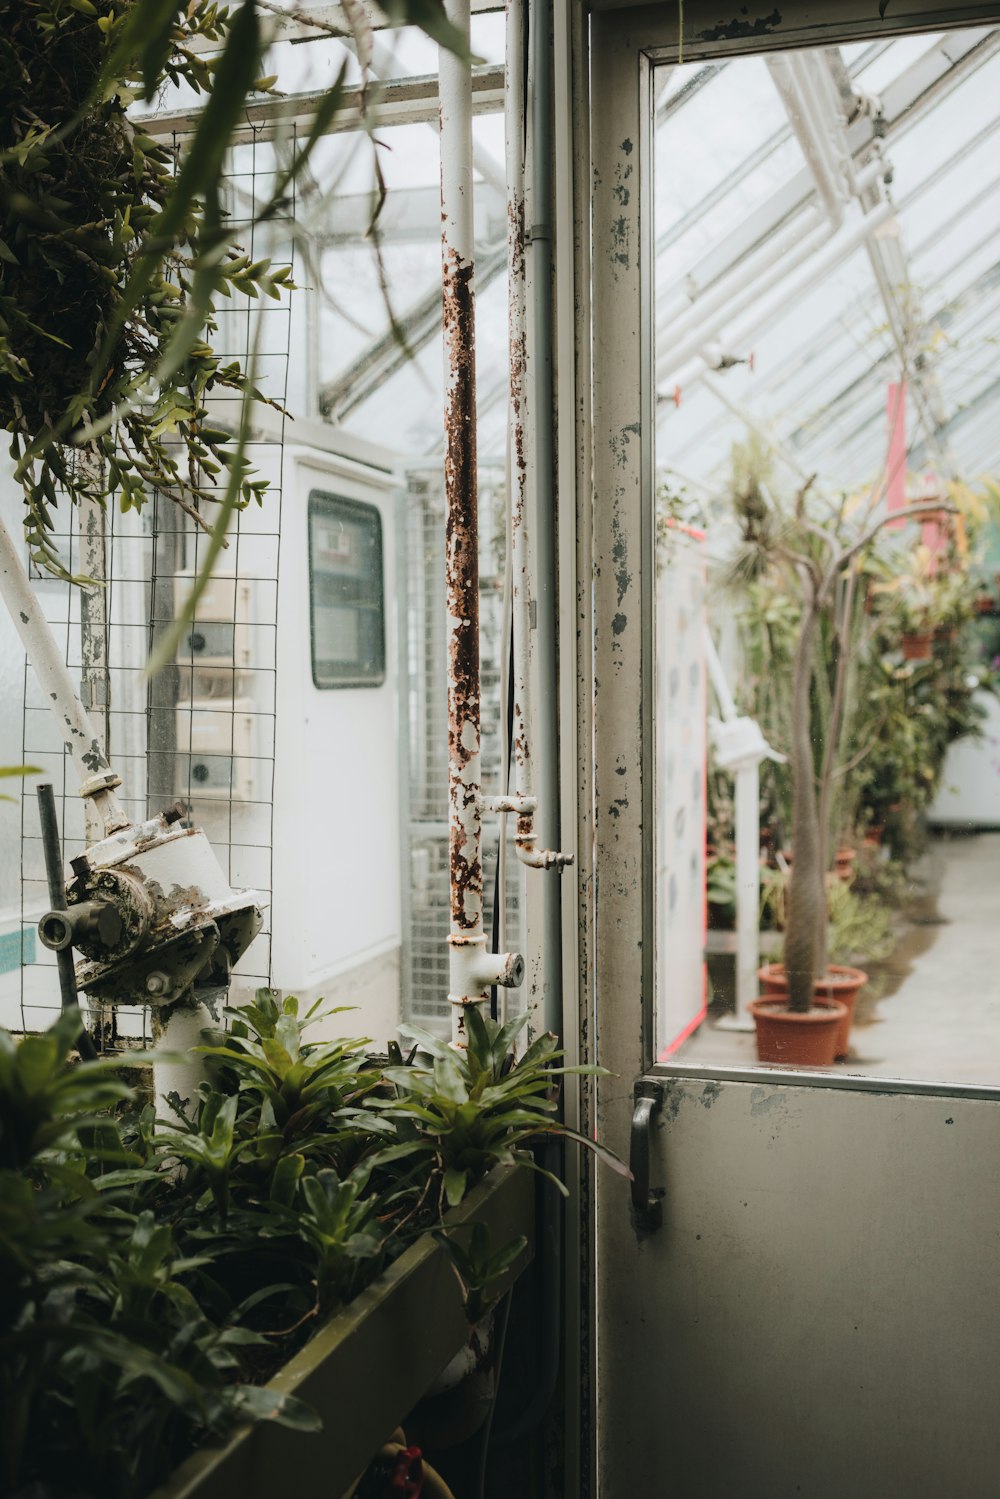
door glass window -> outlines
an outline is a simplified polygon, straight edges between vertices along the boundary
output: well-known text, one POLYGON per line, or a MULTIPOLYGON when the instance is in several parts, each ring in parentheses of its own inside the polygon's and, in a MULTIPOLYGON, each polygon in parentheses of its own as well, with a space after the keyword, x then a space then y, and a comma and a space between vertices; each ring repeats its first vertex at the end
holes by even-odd
POLYGON ((655 556, 656 1049, 659 1059, 738 1065, 796 1061, 783 1042, 757 1040, 759 1024, 790 1008, 832 1036, 833 1053, 798 1061, 852 1073, 960 1082, 1000 1079, 1000 988, 994 927, 1000 853, 1000 392, 995 369, 1000 323, 999 33, 982 28, 892 41, 654 70, 655 556))
POLYGON ((376 507, 314 491, 309 500, 311 634, 313 683, 320 688, 382 684, 385 678, 385 640, 381 518, 376 507))

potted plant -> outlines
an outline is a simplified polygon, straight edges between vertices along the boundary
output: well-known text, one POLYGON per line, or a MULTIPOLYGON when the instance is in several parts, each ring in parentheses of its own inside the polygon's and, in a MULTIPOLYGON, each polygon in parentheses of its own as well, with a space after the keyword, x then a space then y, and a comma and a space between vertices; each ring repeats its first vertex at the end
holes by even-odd
POLYGON ((0 1391, 5 1417, 0 1433, 0 1487, 13 1495, 39 1485, 51 1496, 143 1496, 180 1466, 171 1493, 265 1493, 288 1459, 317 1453, 332 1492, 342 1493, 468 1335, 464 1302, 473 1316, 530 1258, 532 1195, 523 1180, 533 1137, 563 1130, 555 1117, 556 1041, 540 1035, 515 1065, 509 1049, 524 1019, 500 1027, 469 1007, 469 1050, 457 1054, 426 1036, 408 1058, 370 1059, 356 1041, 310 1043, 296 1001, 260 991, 256 1004, 233 1013, 230 1032, 207 1038, 203 1052, 213 1070, 191 1109, 164 1121, 119 1078, 120 1062, 76 1063, 71 1052, 82 1025, 78 1011, 66 1011, 47 1034, 16 1039, 0 1031, 0 1391))
MULTIPOLYGON (((802 486, 787 510, 775 502, 764 482, 752 475, 735 494, 745 545, 734 567, 734 578, 745 580, 768 576, 799 606, 789 693, 789 764, 793 860, 789 869, 783 965, 769 965, 760 976, 772 992, 752 1003, 761 1060, 824 1066, 833 1060, 847 1011, 837 992, 855 996, 866 978, 863 972, 828 963, 827 940, 828 909, 826 875, 831 864, 835 803, 842 777, 842 734, 852 686, 851 679, 864 619, 863 565, 878 534, 894 516, 878 513, 879 491, 866 498, 816 503, 812 479, 802 486)), ((905 519, 921 518, 925 506, 909 506, 905 519)))

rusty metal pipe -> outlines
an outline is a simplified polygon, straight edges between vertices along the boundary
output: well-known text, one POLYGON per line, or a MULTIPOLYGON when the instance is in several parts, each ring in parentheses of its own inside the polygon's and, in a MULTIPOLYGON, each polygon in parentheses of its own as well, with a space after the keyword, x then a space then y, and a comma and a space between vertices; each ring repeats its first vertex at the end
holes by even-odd
MULTIPOLYGON (((485 1003, 490 985, 518 983, 524 967, 517 955, 487 953, 483 922, 481 759, 481 703, 479 641, 479 551, 476 449, 476 398, 471 64, 469 60, 440 48, 439 67, 443 315, 445 370, 445 458, 449 788, 450 926, 449 939, 449 1001, 452 1017, 452 1043, 465 1044, 466 1006, 485 1003)), ((470 32, 470 0, 446 0, 446 14, 468 43, 470 32)))
MULTIPOLYGON (((107 759, 111 755, 110 711, 111 681, 108 652, 108 542, 105 509, 97 500, 85 498, 79 502, 79 537, 80 567, 82 574, 94 582, 81 588, 80 599, 81 646, 81 699, 88 712, 107 759)), ((86 842, 94 843, 106 836, 105 821, 91 796, 84 802, 86 842)), ((76 461, 98 471, 95 476, 99 481, 101 460, 88 453, 82 453, 76 461)))

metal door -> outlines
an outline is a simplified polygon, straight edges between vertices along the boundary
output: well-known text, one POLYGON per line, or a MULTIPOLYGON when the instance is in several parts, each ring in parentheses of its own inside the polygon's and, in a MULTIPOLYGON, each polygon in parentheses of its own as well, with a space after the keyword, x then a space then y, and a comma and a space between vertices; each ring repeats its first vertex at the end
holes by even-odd
POLYGON ((599 1171, 596 1178, 594 1459, 601 1499, 639 1495, 831 1499, 989 1499, 1000 1492, 1000 1297, 996 1292, 1000 1221, 1000 1091, 792 1073, 656 1066, 653 1059, 652 638, 652 320, 649 242, 652 67, 677 55, 678 20, 683 16, 685 61, 996 21, 996 6, 931 7, 918 0, 718 7, 688 3, 600 10, 591 21, 593 502, 580 507, 580 526, 593 545, 593 757, 581 757, 582 827, 593 816, 592 868, 583 871, 585 1035, 589 1055, 616 1074, 598 1085, 596 1133, 626 1157, 637 1091, 650 1122, 649 1188, 661 1198, 659 1227, 636 1216, 622 1181, 599 1171))

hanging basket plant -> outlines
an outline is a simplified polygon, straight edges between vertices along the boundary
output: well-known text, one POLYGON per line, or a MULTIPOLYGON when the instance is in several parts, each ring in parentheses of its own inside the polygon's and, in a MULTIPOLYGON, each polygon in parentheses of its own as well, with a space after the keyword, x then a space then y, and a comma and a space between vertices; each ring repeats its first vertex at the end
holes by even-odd
POLYGON ((253 5, 233 13, 205 0, 179 7, 152 31, 147 7, 132 0, 26 0, 5 8, 0 73, 0 423, 11 435, 11 451, 27 505, 26 530, 34 561, 55 572, 64 572, 51 540, 60 493, 75 501, 116 496, 123 511, 140 505, 158 489, 194 517, 232 483, 234 504, 260 500, 266 485, 250 473, 229 434, 209 422, 208 398, 225 391, 262 400, 240 362, 223 362, 211 348, 216 297, 236 292, 277 296, 290 284, 290 268, 251 259, 227 237, 220 198, 222 164, 233 123, 259 68, 261 38, 253 5), (182 158, 132 125, 126 110, 139 94, 151 97, 165 83, 183 83, 208 97, 200 130, 182 158), (217 62, 193 49, 198 41, 219 44, 217 62))

